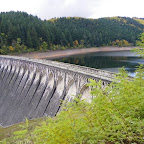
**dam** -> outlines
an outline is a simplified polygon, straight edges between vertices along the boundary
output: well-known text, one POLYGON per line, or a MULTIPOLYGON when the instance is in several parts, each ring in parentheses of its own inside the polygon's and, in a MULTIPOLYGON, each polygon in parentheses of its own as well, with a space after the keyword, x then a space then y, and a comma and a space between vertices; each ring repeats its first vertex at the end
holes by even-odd
POLYGON ((86 87, 90 79, 97 81, 101 80, 103 86, 107 85, 113 81, 115 75, 114 73, 102 70, 90 68, 82 66, 47 60, 40 60, 21 57, 11 56, 4 56, 0 55, 0 122, 1 126, 5 127, 11 125, 21 122, 25 120, 25 118, 31 119, 48 116, 53 117, 60 111, 61 107, 62 101, 71 101, 75 96, 82 95, 81 99, 84 99, 89 102, 93 98, 90 94, 90 87, 86 87))

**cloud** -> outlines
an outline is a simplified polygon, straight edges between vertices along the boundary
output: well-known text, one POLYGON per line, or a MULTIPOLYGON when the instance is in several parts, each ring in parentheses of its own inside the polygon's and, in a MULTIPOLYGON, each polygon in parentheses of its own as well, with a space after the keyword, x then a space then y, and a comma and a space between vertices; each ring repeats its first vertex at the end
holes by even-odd
POLYGON ((0 4, 0 10, 1 12, 12 11, 23 11, 33 14, 35 13, 39 10, 40 6, 39 8, 41 1, 39 0, 2 0, 0 4))
POLYGON ((14 10, 12 11, 24 11, 30 14, 36 15, 42 19, 50 19, 56 17, 74 17, 74 16, 78 17, 95 18, 106 17, 119 16, 138 17, 144 17, 143 9, 144 1, 144 0, 95 0, 2 0, 0 4, 0 11, 2 12, 14 10))
POLYGON ((45 0, 41 6, 41 10, 40 8, 38 12, 37 11, 38 16, 42 18, 43 19, 49 19, 55 17, 67 17, 72 16, 85 17, 89 17, 91 16, 93 12, 93 8, 97 8, 99 5, 99 3, 103 0, 45 0))
POLYGON ((136 17, 144 17, 143 9, 144 1, 144 0, 136 0, 138 1, 134 0, 103 0, 100 7, 97 8, 99 9, 93 9, 93 14, 90 16, 94 18, 102 17, 106 17, 119 16, 136 17))

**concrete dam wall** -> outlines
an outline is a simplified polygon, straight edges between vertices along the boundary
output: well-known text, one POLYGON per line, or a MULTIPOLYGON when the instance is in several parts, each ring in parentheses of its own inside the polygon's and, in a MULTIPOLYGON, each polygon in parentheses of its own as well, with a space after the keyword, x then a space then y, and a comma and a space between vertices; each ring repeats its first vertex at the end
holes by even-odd
POLYGON ((24 58, 20 57, 8 56, 0 56, 0 124, 3 126, 8 126, 25 120, 25 118, 31 119, 40 117, 49 116, 54 117, 59 111, 62 100, 72 101, 73 96, 82 95, 81 99, 85 99, 89 102, 92 98, 89 92, 90 88, 86 86, 88 79, 93 79, 97 81, 102 80, 103 86, 109 84, 113 79, 115 74, 101 70, 94 69, 81 66, 46 60, 40 60, 24 58))

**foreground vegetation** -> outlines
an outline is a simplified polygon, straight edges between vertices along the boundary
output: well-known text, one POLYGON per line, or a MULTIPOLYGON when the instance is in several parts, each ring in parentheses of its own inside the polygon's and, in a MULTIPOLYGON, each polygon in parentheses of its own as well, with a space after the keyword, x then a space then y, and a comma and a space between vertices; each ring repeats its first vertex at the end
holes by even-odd
POLYGON ((118 17, 107 18, 93 19, 80 18, 74 17, 60 18, 56 19, 56 18, 46 21, 46 20, 42 21, 42 20, 35 16, 29 15, 24 12, 16 12, 10 11, 12 12, 6 12, 0 13, 0 54, 18 53, 34 51, 42 51, 62 49, 73 48, 91 47, 106 46, 124 46, 135 45, 139 34, 143 32, 144 28, 144 20, 136 18, 118 17))
MULTIPOLYGON (((17 130, 9 137, 0 138, 4 140, 1 142, 6 144, 11 143, 24 143, 47 144, 98 144, 113 144, 117 143, 128 144, 144 144, 144 65, 140 65, 137 69, 135 78, 131 79, 128 74, 123 68, 112 83, 104 88, 102 88, 101 81, 97 82, 90 80, 90 83, 88 85, 92 88, 91 94, 93 98, 90 104, 81 99, 81 96, 77 97, 70 103, 65 102, 67 107, 63 107, 63 109, 56 117, 52 118, 48 118, 37 125, 32 125, 35 127, 32 129, 30 124, 26 118, 26 125, 21 126, 21 129, 17 130)), ((139 45, 143 45, 144 35, 141 33, 141 39, 138 43, 139 45)), ((144 50, 138 50, 138 54, 144 55, 144 50)))
MULTIPOLYGON (((21 122, 23 123, 16 124, 12 126, 6 127, 7 128, 0 127, 0 140, 0 144, 2 143, 2 144, 6 142, 2 141, 1 140, 3 140, 5 138, 7 138, 8 143, 15 143, 15 141, 13 139, 13 134, 15 131, 19 131, 23 130, 24 126, 25 128, 25 123, 21 122)), ((45 118, 38 118, 40 119, 30 120, 29 121, 29 131, 35 130, 34 129, 35 127, 41 124, 42 121, 45 121, 45 118)))

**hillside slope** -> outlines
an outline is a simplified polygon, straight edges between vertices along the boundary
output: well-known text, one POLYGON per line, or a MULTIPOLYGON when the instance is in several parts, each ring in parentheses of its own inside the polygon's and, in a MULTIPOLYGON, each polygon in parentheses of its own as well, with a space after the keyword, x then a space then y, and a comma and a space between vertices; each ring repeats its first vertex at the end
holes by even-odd
POLYGON ((47 21, 45 20, 43 21, 36 16, 29 15, 24 12, 16 12, 10 11, 12 12, 6 12, 0 13, 0 49, 4 49, 4 51, 12 52, 13 51, 17 52, 21 52, 24 46, 28 49, 33 48, 34 50, 63 49, 74 47, 84 47, 103 46, 112 45, 113 41, 120 40, 125 40, 134 45, 135 45, 137 39, 139 34, 143 32, 144 26, 141 19, 135 18, 119 17, 92 19, 81 18, 73 17, 53 19, 47 21), (19 44, 19 46, 17 49, 15 44, 19 44), (11 47, 6 49, 7 46, 13 46, 11 47), (23 43, 23 47, 21 46, 23 43))

